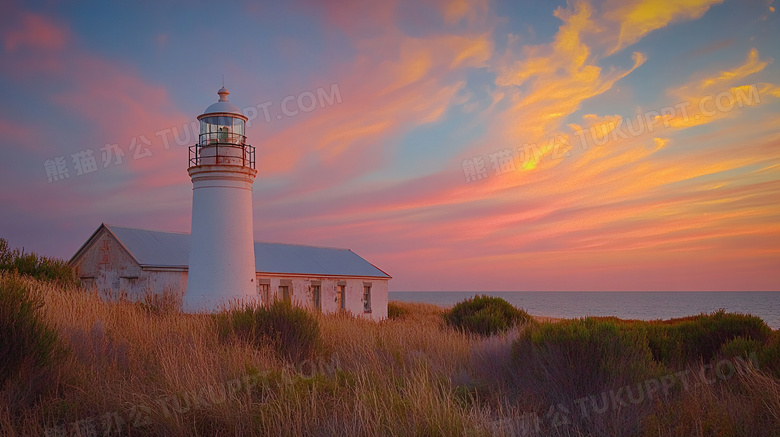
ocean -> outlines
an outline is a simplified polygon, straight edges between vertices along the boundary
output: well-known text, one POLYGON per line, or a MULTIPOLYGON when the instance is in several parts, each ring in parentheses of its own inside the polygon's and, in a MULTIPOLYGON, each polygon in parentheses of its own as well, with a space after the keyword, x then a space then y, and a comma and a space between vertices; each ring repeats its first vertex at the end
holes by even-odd
POLYGON ((522 308, 533 315, 560 318, 577 318, 591 316, 614 316, 625 319, 650 320, 676 318, 717 311, 722 308, 729 312, 750 314, 760 317, 773 329, 780 329, 780 292, 389 292, 389 299, 407 302, 425 302, 447 307, 478 294, 500 297, 517 307, 522 308))

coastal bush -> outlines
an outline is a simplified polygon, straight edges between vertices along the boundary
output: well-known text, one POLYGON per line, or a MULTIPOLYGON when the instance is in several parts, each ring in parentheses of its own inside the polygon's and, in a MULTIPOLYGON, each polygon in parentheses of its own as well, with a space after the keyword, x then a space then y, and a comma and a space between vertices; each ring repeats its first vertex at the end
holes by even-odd
POLYGON ((444 318, 449 325, 470 333, 487 336, 506 331, 515 326, 524 324, 532 320, 531 316, 526 312, 513 306, 503 299, 496 297, 481 295, 461 301, 448 311, 444 313, 444 318))
POLYGON ((31 295, 27 285, 17 273, 0 272, 0 389, 23 370, 27 373, 31 373, 50 364, 55 356, 58 346, 57 334, 41 320, 40 312, 42 303, 39 299, 31 295))
POLYGON ((720 355, 727 359, 738 358, 748 361, 758 369, 768 374, 780 377, 780 344, 777 333, 773 333, 770 339, 765 342, 763 342, 740 336, 724 343, 721 348, 720 355))
POLYGON ((760 344, 767 342, 772 337, 772 330, 759 317, 735 313, 726 313, 723 309, 711 314, 702 314, 690 317, 642 323, 647 329, 649 345, 655 359, 668 365, 680 367, 703 360, 710 361, 720 354, 724 344, 736 338, 740 338, 760 344))
MULTIPOLYGON (((552 384, 558 386, 551 393, 558 392, 565 396, 583 396, 605 387, 612 387, 617 380, 622 379, 629 381, 642 380, 655 375, 661 368, 653 359, 644 330, 638 329, 628 329, 613 321, 585 318, 538 325, 523 331, 513 345, 513 357, 515 362, 523 372, 522 377, 528 376, 544 384, 552 384)), ((547 387, 540 392, 550 393, 547 387)), ((540 388, 537 384, 530 388, 540 388)))
POLYGON ((720 353, 726 358, 736 358, 749 359, 753 358, 757 360, 759 352, 763 352, 764 346, 762 342, 748 338, 738 336, 726 342, 721 346, 720 353))
MULTIPOLYGON (((634 397, 644 396, 641 385, 642 381, 657 377, 663 369, 653 359, 644 330, 628 328, 623 324, 610 320, 587 318, 536 325, 524 330, 512 346, 513 359, 515 367, 513 381, 520 396, 531 395, 532 399, 544 405, 572 405, 573 400, 588 400, 582 407, 587 408, 604 409, 598 414, 573 414, 572 419, 580 428, 596 435, 629 435, 635 433, 639 426, 640 412, 628 414, 624 410, 622 418, 617 410, 610 408, 610 391, 627 386, 634 397)), ((647 408, 647 403, 632 404, 623 410, 647 408)))
POLYGON ((277 300, 266 307, 249 305, 239 308, 231 309, 216 315, 221 337, 232 335, 257 347, 270 345, 281 355, 296 362, 311 357, 314 353, 319 340, 319 323, 316 317, 304 309, 293 305, 289 301, 277 300))
POLYGON ((34 253, 25 253, 23 249, 10 249, 7 240, 0 238, 0 271, 7 271, 16 272, 22 275, 27 275, 40 280, 51 281, 63 286, 74 286, 80 284, 77 279, 73 270, 67 262, 63 260, 38 255, 34 253))
POLYGON ((758 358, 760 369, 775 376, 775 377, 780 378, 780 330, 775 330, 770 338, 762 347, 758 354, 758 358))

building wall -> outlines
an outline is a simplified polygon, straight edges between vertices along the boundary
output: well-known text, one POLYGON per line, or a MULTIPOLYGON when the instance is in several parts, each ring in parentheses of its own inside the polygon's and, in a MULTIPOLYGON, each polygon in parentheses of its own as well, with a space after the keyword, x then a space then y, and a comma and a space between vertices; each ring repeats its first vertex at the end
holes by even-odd
POLYGON ((177 271, 163 270, 148 270, 144 269, 144 277, 142 281, 139 285, 141 287, 136 291, 143 293, 143 290, 148 290, 154 294, 169 293, 177 294, 183 296, 186 290, 188 275, 186 270, 177 271))
POLYGON ((183 294, 186 287, 187 271, 166 271, 142 269, 134 260, 107 231, 102 230, 96 237, 93 243, 77 261, 74 266, 77 275, 87 288, 94 288, 106 297, 115 298, 122 296, 135 300, 142 298, 147 293, 161 294, 166 291, 183 294))
POLYGON ((289 286, 291 300, 297 305, 315 310, 313 301, 312 284, 320 284, 320 310, 325 313, 334 313, 340 311, 337 297, 339 285, 345 285, 345 310, 357 316, 371 319, 377 321, 387 318, 388 290, 388 280, 372 278, 330 278, 311 276, 313 277, 293 277, 257 274, 257 291, 263 300, 262 289, 263 285, 269 285, 270 299, 282 299, 280 286, 289 286), (371 312, 364 311, 364 289, 365 285, 370 285, 371 289, 370 304, 371 312))

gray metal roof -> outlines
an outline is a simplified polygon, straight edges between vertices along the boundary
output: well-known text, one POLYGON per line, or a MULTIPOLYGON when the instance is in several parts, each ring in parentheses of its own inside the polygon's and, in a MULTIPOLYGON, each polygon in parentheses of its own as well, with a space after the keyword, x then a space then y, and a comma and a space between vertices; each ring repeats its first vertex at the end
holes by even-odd
POLYGON ((111 225, 105 225, 108 229, 136 260, 142 266, 173 267, 187 267, 189 263, 189 235, 184 233, 165 232, 130 228, 111 225))
MULTIPOLYGON (((332 276, 353 276, 391 278, 387 274, 349 249, 344 249, 265 242, 254 242, 256 271, 260 273, 317 275, 332 276)), ((142 267, 188 268, 190 234, 146 230, 103 224, 127 250, 142 267)), ((81 250, 74 257, 75 261, 81 250)))

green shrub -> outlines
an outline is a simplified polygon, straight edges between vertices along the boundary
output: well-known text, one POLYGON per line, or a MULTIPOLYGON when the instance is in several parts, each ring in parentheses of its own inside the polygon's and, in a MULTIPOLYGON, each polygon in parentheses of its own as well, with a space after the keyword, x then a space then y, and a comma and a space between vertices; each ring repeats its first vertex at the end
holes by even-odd
POLYGON ((296 362, 313 356, 319 341, 319 323, 315 316, 302 308, 294 306, 288 301, 280 300, 272 302, 268 307, 258 306, 246 306, 221 313, 216 316, 222 338, 233 335, 241 340, 259 347, 269 344, 281 355, 296 362))
POLYGON ((558 392, 567 397, 578 397, 599 392, 603 388, 617 387, 614 383, 644 380, 657 374, 661 368, 653 360, 644 331, 640 329, 630 329, 612 321, 587 318, 538 325, 523 331, 513 346, 513 359, 526 376, 538 383, 535 387, 540 388, 542 393, 552 392, 558 392))
POLYGON ((724 343, 721 347, 721 354, 727 358, 733 358, 737 357, 745 359, 749 359, 753 357, 757 358, 759 352, 763 351, 763 343, 759 341, 739 336, 732 339, 724 343))
POLYGON ((648 334, 649 345, 656 360, 675 367, 681 367, 704 360, 709 362, 721 353, 723 345, 738 337, 761 344, 771 339, 772 331, 759 317, 734 313, 726 313, 723 309, 711 314, 703 314, 691 317, 646 323, 648 334))
POLYGON ((23 249, 10 249, 6 240, 0 237, 0 271, 7 271, 16 272, 23 275, 31 276, 37 279, 54 282, 63 286, 77 286, 79 282, 73 270, 67 262, 63 260, 38 255, 34 253, 25 254, 23 249))
POLYGON ((515 326, 525 324, 532 320, 531 316, 524 311, 516 308, 501 298, 482 295, 467 299, 457 304, 444 314, 445 321, 450 325, 467 332, 487 336, 506 331, 515 326))
POLYGON ((42 305, 39 300, 30 295, 28 287, 17 273, 6 273, 0 272, 0 390, 11 379, 18 375, 22 370, 29 374, 34 373, 38 369, 48 366, 56 355, 58 348, 58 340, 55 332, 40 320, 39 311, 42 305))
POLYGON ((780 378, 780 330, 776 330, 768 341, 763 346, 761 350, 759 351, 758 356, 759 365, 762 370, 774 375, 775 377, 780 378))
POLYGON ((738 358, 751 362, 754 366, 768 374, 772 374, 777 377, 780 377, 780 342, 778 342, 776 333, 768 341, 764 342, 740 336, 726 342, 721 347, 720 355, 727 359, 738 358))
POLYGON ((644 330, 628 327, 616 321, 587 318, 532 326, 522 331, 512 347, 514 370, 512 377, 513 385, 524 399, 528 394, 536 404, 572 406, 575 400, 586 401, 583 408, 589 408, 590 414, 581 414, 573 410, 571 418, 581 430, 587 430, 587 435, 630 435, 636 432, 640 424, 641 410, 647 409, 650 402, 633 402, 624 410, 635 409, 637 414, 623 412, 610 408, 599 414, 593 414, 593 405, 609 405, 610 391, 624 387, 629 387, 635 398, 642 396, 645 401, 643 382, 661 375, 663 369, 653 359, 644 330))

